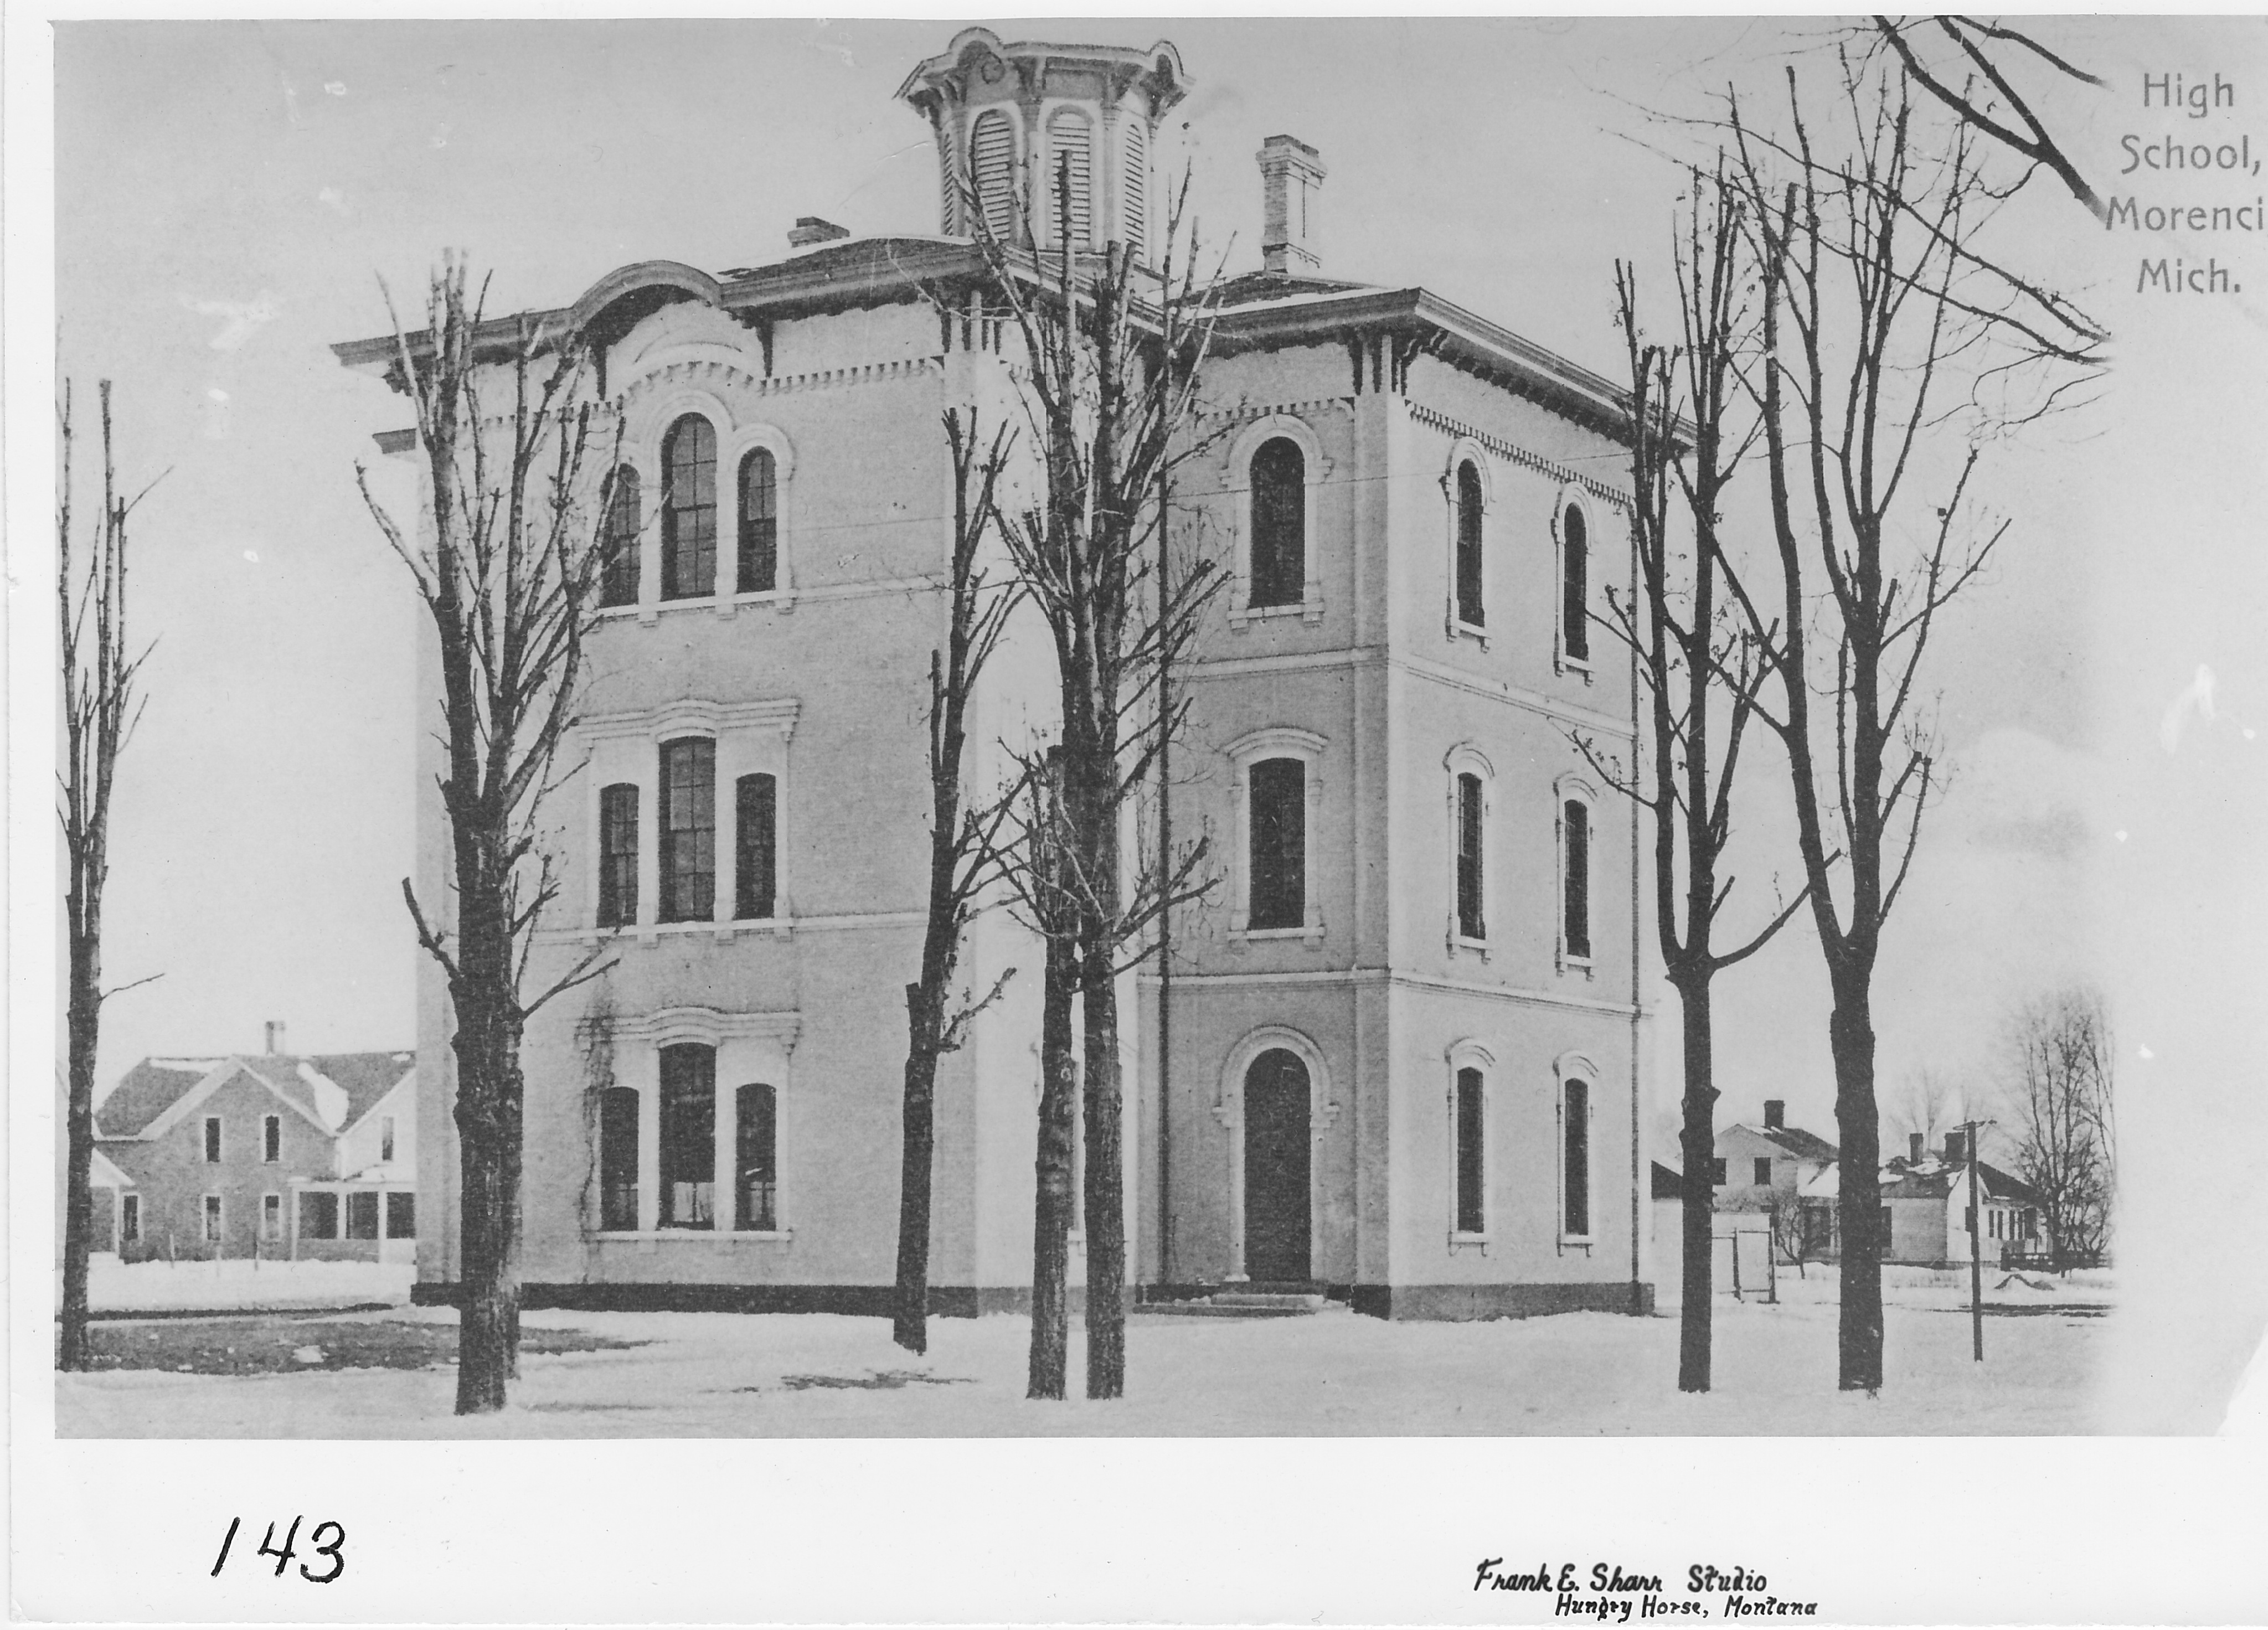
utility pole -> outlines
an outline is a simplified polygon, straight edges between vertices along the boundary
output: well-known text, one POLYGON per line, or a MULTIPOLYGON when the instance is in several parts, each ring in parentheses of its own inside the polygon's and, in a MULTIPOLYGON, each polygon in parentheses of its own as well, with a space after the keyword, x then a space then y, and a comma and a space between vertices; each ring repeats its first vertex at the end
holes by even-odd
POLYGON ((1980 1362, 1984 1360, 1981 1288, 1980 1193, 1978 1184, 1977 1131, 1981 1123, 1973 1120, 1964 1122, 1964 1132, 1968 1186, 1967 1225, 1971 1246, 1972 1334, 1973 1361, 1980 1362))

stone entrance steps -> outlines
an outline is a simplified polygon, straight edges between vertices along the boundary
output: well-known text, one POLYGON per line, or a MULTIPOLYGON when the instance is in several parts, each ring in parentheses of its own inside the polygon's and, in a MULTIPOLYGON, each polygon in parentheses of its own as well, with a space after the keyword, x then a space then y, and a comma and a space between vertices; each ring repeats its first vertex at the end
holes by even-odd
POLYGON ((1321 1291, 1300 1289, 1222 1289, 1200 1297, 1141 1303, 1141 1312, 1174 1317, 1254 1318, 1309 1316, 1323 1311, 1330 1304, 1321 1291))

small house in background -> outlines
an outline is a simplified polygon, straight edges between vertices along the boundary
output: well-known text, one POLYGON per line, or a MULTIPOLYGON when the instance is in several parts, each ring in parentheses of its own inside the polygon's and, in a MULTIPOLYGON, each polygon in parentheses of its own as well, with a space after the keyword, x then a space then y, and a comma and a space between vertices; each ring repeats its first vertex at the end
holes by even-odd
POLYGON ((144 1058, 96 1105, 97 1161, 116 1175, 116 1187, 95 1192, 97 1249, 115 1249, 124 1259, 241 1258, 408 1260, 415 1253, 416 1055, 409 1051, 298 1056, 284 1052, 284 1025, 269 1024, 267 1051, 255 1055, 144 1058))
POLYGON ((1794 1204, 1803 1185, 1836 1163, 1837 1146, 1808 1131, 1786 1125, 1784 1099, 1764 1099, 1761 1126, 1738 1122, 1719 1130, 1714 1145, 1716 1162, 1712 1176, 1714 1206, 1719 1211, 1772 1211, 1794 1204))
MULTIPOLYGON (((1927 1153, 1921 1135, 1911 1134, 1908 1156, 1889 1161, 1881 1174, 1882 1219, 1888 1232, 1885 1262, 1933 1266, 1960 1266, 1971 1260, 1971 1245, 1966 1213, 1970 1201, 1968 1153, 1962 1132, 1948 1132, 1939 1154, 1927 1153)), ((2040 1196, 2017 1177, 1980 1159, 1975 1165, 1981 1216, 1981 1259, 1997 1267, 2007 1257, 2025 1255, 2043 1250, 2040 1196)))

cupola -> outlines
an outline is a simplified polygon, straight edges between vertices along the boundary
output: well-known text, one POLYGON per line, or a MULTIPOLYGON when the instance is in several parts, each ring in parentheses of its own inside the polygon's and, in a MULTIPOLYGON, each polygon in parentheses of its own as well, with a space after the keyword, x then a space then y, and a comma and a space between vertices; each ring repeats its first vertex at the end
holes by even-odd
POLYGON ((1042 249, 1057 248, 1065 222, 1075 251, 1095 252, 1114 242, 1130 245, 1146 261, 1160 225, 1152 195, 1152 155, 1159 121, 1187 92, 1176 48, 1163 40, 1146 49, 1035 42, 1004 43, 987 28, 971 27, 956 35, 944 53, 917 66, 897 95, 930 120, 940 159, 941 230, 946 236, 976 237, 985 230, 1002 241, 1042 249))

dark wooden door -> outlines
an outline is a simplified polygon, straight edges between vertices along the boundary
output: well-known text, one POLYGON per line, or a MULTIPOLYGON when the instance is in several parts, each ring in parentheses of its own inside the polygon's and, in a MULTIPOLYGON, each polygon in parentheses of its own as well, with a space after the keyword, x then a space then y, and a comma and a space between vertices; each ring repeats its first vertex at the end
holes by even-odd
POLYGON ((1262 1054, 1248 1068, 1244 1085, 1244 1118, 1246 1274, 1256 1282, 1307 1281, 1310 1276, 1310 1089, 1307 1070, 1296 1055, 1278 1048, 1262 1054))

